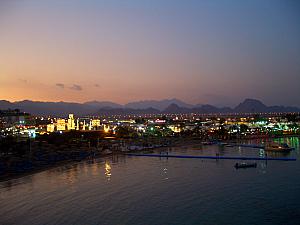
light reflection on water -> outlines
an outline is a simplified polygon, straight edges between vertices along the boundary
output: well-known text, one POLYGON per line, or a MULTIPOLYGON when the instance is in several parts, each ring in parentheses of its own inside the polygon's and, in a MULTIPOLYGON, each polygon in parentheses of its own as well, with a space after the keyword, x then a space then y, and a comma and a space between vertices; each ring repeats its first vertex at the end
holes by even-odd
MULTIPOLYGON (((275 162, 261 161, 257 162, 257 168, 242 169, 236 170, 233 166, 236 161, 226 160, 214 160, 159 158, 149 158, 114 156, 106 158, 71 164, 21 178, 0 183, 0 224, 127 224, 245 224, 296 224, 300 219, 300 194, 300 162, 275 162)), ((221 155, 264 156, 264 151, 259 149, 251 149, 242 147, 204 146, 198 146, 187 148, 171 148, 167 150, 172 154, 207 155, 213 155, 217 153, 221 155)), ((272 157, 299 157, 299 139, 291 138, 282 140, 297 148, 288 155, 270 153, 272 157)))
POLYGON ((105 175, 108 181, 110 180, 112 174, 111 173, 111 167, 108 161, 106 161, 105 164, 105 175))

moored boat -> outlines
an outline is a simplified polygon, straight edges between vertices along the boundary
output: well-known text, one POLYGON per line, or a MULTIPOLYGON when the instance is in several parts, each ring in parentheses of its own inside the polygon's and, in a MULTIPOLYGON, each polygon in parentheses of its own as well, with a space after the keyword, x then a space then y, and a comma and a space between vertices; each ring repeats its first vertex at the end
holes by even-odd
POLYGON ((264 149, 266 150, 264 151, 271 151, 284 152, 288 152, 294 149, 295 148, 293 148, 289 146, 287 145, 289 144, 283 143, 285 144, 273 143, 268 143, 270 144, 266 144, 264 149))
POLYGON ((234 145, 228 144, 226 144, 225 147, 234 147, 234 145))
POLYGON ((237 169, 242 168, 249 168, 253 167, 256 168, 257 167, 257 163, 249 163, 243 162, 241 163, 236 163, 234 167, 237 169))
POLYGON ((202 145, 211 145, 216 144, 214 142, 210 141, 204 141, 203 143, 202 141, 202 145))

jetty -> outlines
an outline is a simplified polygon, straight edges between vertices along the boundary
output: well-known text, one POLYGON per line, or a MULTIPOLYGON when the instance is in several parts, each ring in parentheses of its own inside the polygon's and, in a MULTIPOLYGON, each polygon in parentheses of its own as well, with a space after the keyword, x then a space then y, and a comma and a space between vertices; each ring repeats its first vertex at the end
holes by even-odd
POLYGON ((149 157, 168 158, 175 158, 194 159, 205 159, 224 160, 259 160, 278 161, 296 161, 296 158, 290 158, 284 157, 286 158, 280 157, 282 158, 266 157, 255 157, 235 156, 204 156, 184 155, 180 155, 160 154, 145 154, 131 153, 127 153, 124 155, 139 157, 149 157))

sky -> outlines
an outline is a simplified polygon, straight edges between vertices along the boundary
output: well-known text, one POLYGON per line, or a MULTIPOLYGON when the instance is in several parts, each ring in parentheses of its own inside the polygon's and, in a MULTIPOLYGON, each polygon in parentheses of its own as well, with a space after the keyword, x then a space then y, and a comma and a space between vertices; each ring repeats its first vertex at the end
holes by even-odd
POLYGON ((234 106, 246 98, 255 98, 261 100, 268 105, 281 105, 300 106, 300 3, 292 0, 222 0, 99 0, 0 0, 0 99, 15 101, 27 99, 42 101, 60 101, 83 102, 92 100, 125 103, 132 101, 141 100, 177 98, 192 104, 209 104, 234 106))

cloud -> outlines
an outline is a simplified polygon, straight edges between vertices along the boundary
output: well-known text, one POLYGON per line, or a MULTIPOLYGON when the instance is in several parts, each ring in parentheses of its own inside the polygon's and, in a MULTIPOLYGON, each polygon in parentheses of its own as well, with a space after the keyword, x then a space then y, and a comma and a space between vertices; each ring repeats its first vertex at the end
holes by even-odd
POLYGON ((27 80, 25 79, 18 79, 19 81, 23 83, 27 83, 27 80))
POLYGON ((69 88, 76 91, 82 91, 82 87, 80 85, 74 84, 72 84, 74 85, 69 88))
POLYGON ((63 89, 65 88, 65 85, 61 83, 56 83, 56 86, 63 89))

